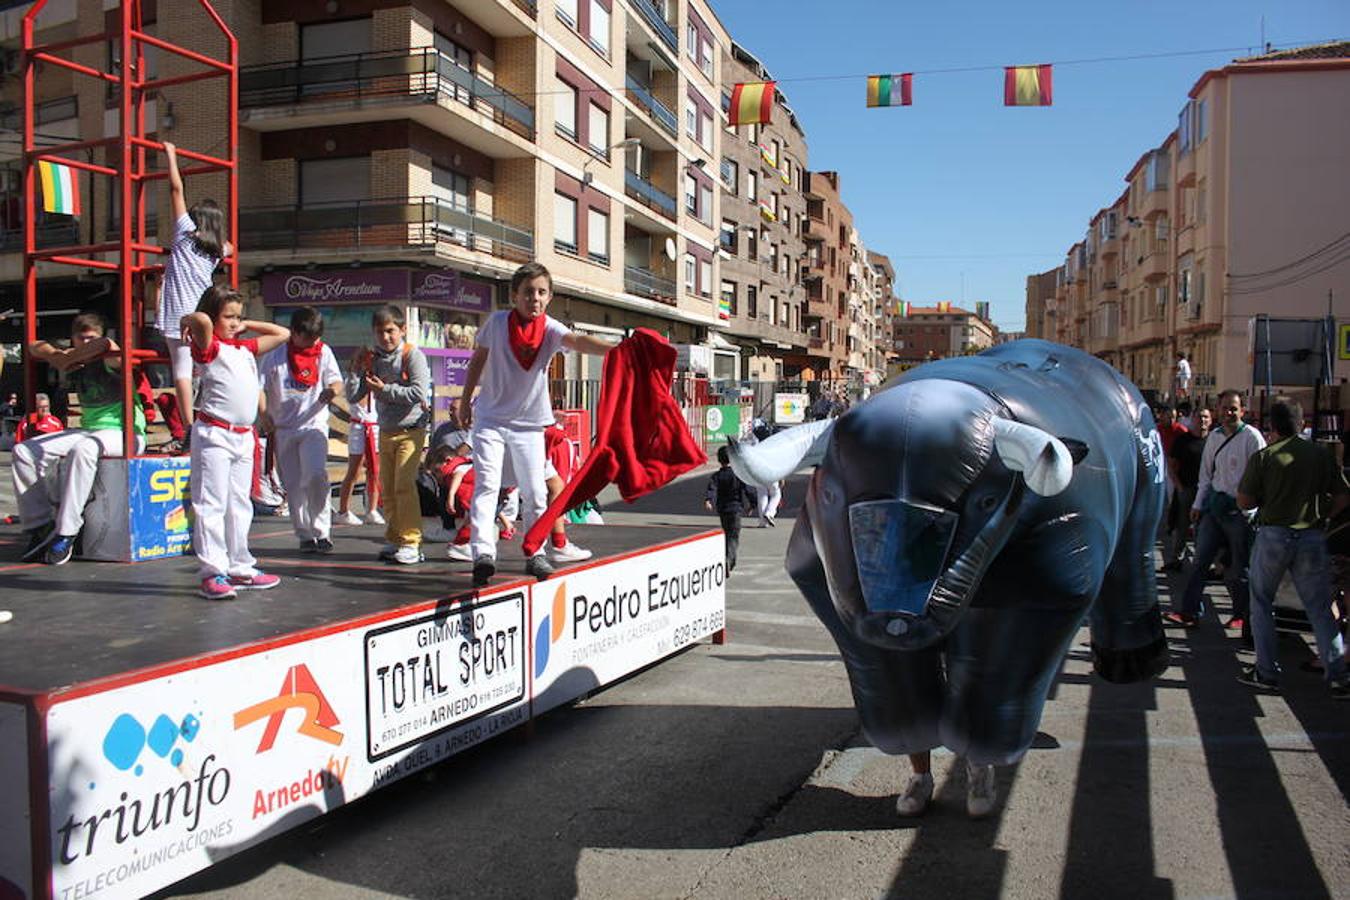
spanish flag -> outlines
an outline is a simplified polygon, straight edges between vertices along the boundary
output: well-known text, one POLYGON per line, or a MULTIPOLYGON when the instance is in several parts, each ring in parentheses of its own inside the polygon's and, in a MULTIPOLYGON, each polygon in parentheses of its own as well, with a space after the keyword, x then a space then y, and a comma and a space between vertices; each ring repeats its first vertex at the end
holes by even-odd
POLYGON ((939 301, 936 305, 936 310, 940 313, 947 313, 951 311, 952 305, 950 301, 939 301))
POLYGON ((1052 106, 1052 65, 1045 65, 1005 67, 1004 102, 1006 106, 1052 106))
POLYGON ((912 105, 912 73, 871 75, 867 79, 867 107, 905 106, 912 105))
POLYGON ((776 82, 769 81, 765 82, 736 83, 732 90, 729 114, 729 124, 733 126, 755 124, 765 124, 770 121, 774 98, 776 82))
POLYGON ((38 164, 38 172, 41 183, 44 212, 75 216, 80 214, 80 201, 78 180, 72 167, 39 159, 38 164))

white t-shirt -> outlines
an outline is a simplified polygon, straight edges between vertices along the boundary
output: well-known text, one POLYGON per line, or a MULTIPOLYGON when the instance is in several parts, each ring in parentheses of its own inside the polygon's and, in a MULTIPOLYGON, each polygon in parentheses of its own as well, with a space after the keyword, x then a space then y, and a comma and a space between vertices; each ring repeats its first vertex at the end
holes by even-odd
POLYGON ((329 423, 329 402, 319 398, 329 384, 343 381, 333 350, 326 344, 321 345, 317 382, 309 386, 301 385, 291 377, 287 360, 287 345, 283 344, 265 355, 259 362, 259 367, 262 386, 267 398, 267 410, 276 427, 289 429, 312 428, 327 432, 329 423))
POLYGON ((1191 368, 1189 362, 1184 358, 1177 360, 1176 371, 1176 379, 1178 386, 1184 389, 1188 387, 1191 380, 1191 368))
POLYGON ((193 346, 193 357, 199 367, 200 383, 198 394, 200 412, 231 425, 248 426, 255 422, 258 408, 258 388, 259 380, 256 357, 257 341, 252 339, 227 343, 213 335, 209 346, 203 351, 193 346))
POLYGON ((491 314, 477 333, 477 345, 488 349, 488 358, 474 410, 474 423, 496 427, 543 427, 553 424, 555 419, 548 391, 547 372, 550 361, 570 331, 564 324, 546 315, 545 332, 539 352, 529 370, 524 370, 510 348, 508 326, 509 311, 498 311, 491 314))
POLYGON ((164 273, 156 324, 163 333, 176 337, 181 333, 180 324, 182 317, 195 311, 204 291, 211 286, 213 273, 220 260, 204 253, 198 249, 193 238, 196 228, 190 216, 185 213, 175 222, 175 234, 164 273))

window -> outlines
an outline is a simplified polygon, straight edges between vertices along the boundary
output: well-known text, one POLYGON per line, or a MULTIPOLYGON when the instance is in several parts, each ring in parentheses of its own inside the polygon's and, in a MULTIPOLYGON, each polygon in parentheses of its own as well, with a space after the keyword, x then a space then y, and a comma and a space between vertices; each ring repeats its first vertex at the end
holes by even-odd
POLYGON ((572 85, 557 78, 555 82, 555 128, 567 137, 574 140, 577 138, 577 119, 576 115, 578 98, 577 89, 572 85))
POLYGON ((590 4, 590 12, 587 36, 591 45, 608 57, 609 51, 610 11, 597 0, 587 0, 590 4))
POLYGON ((687 292, 691 293, 695 292, 696 286, 696 276, 697 268, 696 261, 693 255, 689 254, 685 254, 684 259, 685 281, 685 287, 687 292))
POLYGON ((737 252, 739 226, 735 222, 723 219, 721 223, 721 228, 719 238, 720 246, 729 253, 735 255, 737 252))
POLYGON ((729 281, 721 281, 721 297, 723 305, 730 315, 734 317, 737 313, 737 287, 736 283, 729 281))
POLYGON ((710 113, 701 110, 699 120, 699 131, 698 140, 701 147, 706 150, 711 151, 712 147, 713 121, 710 113))
POLYGON ((698 218, 705 224, 711 225, 713 200, 711 187, 706 184, 699 184, 699 205, 698 218))
POLYGON ((747 258, 753 261, 758 259, 758 231, 753 229, 747 232, 747 238, 746 242, 747 252, 747 258))
POLYGON ((576 28, 578 20, 578 0, 555 0, 555 7, 558 17, 571 27, 576 28))
POLYGON ((1169 179, 1169 156, 1164 152, 1154 150, 1147 168, 1146 179, 1146 188, 1149 192, 1167 188, 1169 179))
POLYGON ((685 205, 688 212, 696 214, 698 210, 698 188, 696 180, 692 174, 686 174, 685 179, 685 205))
POLYGON ((555 249, 574 254, 577 252, 577 200, 561 193, 555 193, 554 212, 554 243, 555 249))
POLYGON ((588 211, 588 238, 587 255, 590 259, 607 265, 609 261, 609 217, 606 213, 591 207, 588 211))
POLYGON ((750 284, 747 288, 747 317, 756 319, 758 302, 757 297, 757 287, 750 284))
POLYGON ((734 196, 737 194, 739 177, 738 176, 738 165, 734 160, 727 158, 723 158, 720 169, 722 182, 728 191, 734 196))
POLYGON ((752 170, 747 170, 746 175, 746 198, 752 201, 756 201, 758 197, 758 173, 752 170))
POLYGON ((469 86, 472 82, 468 75, 473 72, 472 51, 437 31, 434 35, 434 45, 440 56, 437 61, 438 73, 443 76, 442 89, 452 92, 455 99, 464 104, 470 104, 472 99, 469 86))
POLYGON ((468 176, 445 167, 433 164, 432 169, 432 193, 440 200, 458 210, 471 211, 473 207, 470 183, 468 176))
POLYGON ((370 157, 358 157, 305 160, 300 162, 300 204, 309 207, 347 203, 370 199, 370 157))
POLYGON ((1194 141, 1196 145, 1202 142, 1207 138, 1208 130, 1207 100, 1199 100, 1194 102, 1195 108, 1194 141))
POLYGON ((700 296, 707 298, 712 296, 711 288, 712 282, 712 265, 710 260, 701 260, 699 264, 699 281, 698 292, 700 296))
POLYGON ((595 104, 588 104, 589 111, 587 143, 593 152, 608 159, 609 137, 609 114, 602 108, 595 104))
POLYGON ((698 125, 698 107, 692 99, 687 97, 685 110, 686 126, 686 132, 688 136, 697 139, 698 125))

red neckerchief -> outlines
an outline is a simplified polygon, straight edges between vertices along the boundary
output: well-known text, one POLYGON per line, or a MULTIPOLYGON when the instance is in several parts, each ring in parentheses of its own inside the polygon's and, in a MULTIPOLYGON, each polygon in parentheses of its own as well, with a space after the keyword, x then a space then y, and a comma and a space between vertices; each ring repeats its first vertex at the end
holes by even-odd
POLYGON ((319 360, 323 345, 321 341, 316 341, 308 348, 297 347, 292 341, 288 341, 286 346, 287 354, 287 362, 290 375, 296 382, 305 387, 311 387, 317 383, 319 374, 318 367, 319 360))
POLYGON ((516 310, 512 308, 508 317, 508 336, 511 351, 523 369, 529 371, 536 359, 542 346, 546 326, 546 316, 542 314, 527 322, 523 318, 516 310))

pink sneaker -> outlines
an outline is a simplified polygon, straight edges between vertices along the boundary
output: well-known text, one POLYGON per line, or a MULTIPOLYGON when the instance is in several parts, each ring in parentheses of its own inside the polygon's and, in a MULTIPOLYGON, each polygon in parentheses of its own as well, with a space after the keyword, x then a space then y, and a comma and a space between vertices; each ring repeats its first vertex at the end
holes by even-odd
POLYGON ((236 590, 265 590, 277 586, 281 580, 278 576, 257 571, 253 576, 230 576, 228 581, 236 590))
POLYGON ((227 577, 222 574, 202 579, 199 592, 201 596, 213 600, 223 600, 232 599, 237 596, 235 587, 227 577))

